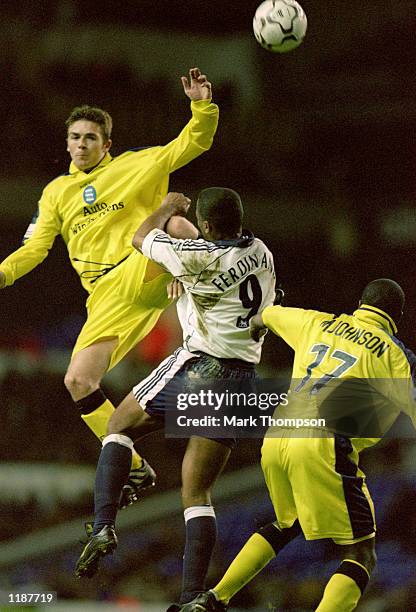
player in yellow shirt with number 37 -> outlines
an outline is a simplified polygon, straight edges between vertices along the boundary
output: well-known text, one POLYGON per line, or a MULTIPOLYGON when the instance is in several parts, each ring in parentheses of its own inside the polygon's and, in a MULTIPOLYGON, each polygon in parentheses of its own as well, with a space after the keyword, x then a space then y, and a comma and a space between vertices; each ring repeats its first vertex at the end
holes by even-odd
MULTIPOLYGON (((148 215, 159 207, 168 190, 169 174, 187 163, 211 147, 218 122, 218 107, 211 102, 211 84, 198 68, 192 68, 188 77, 181 77, 184 92, 191 100, 192 118, 177 137, 166 145, 127 151, 114 158, 110 155, 112 120, 109 114, 101 109, 88 106, 75 107, 67 120, 67 149, 71 158, 69 172, 56 178, 46 186, 39 202, 38 211, 26 233, 23 245, 0 264, 0 288, 11 285, 45 259, 57 235, 61 234, 67 246, 70 260, 89 296, 86 303, 88 318, 78 337, 65 378, 65 385, 79 408, 83 419, 98 438, 105 436, 107 424, 114 408, 99 386, 104 374, 118 363, 154 326, 163 309, 168 305, 167 286, 171 277, 132 247, 132 238, 136 229, 148 215)), ((155 473, 145 460, 135 453, 129 480, 125 488, 121 504, 132 503, 139 490, 154 483, 155 473)), ((188 230, 177 220, 176 232, 188 230)))

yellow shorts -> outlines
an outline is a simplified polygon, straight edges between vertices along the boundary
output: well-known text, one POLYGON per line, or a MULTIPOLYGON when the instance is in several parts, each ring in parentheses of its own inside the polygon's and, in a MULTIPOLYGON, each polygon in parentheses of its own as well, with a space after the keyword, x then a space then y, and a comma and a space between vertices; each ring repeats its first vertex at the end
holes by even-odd
POLYGON ((352 544, 375 536, 374 506, 367 488, 364 474, 358 467, 358 453, 353 447, 349 439, 338 436, 324 437, 308 437, 300 438, 288 433, 285 437, 265 437, 262 449, 262 459, 261 464, 278 523, 281 528, 289 528, 298 518, 306 540, 330 538, 340 545, 352 544))
POLYGON ((112 355, 108 370, 112 368, 141 340, 151 331, 163 310, 169 305, 170 301, 167 296, 166 286, 172 277, 167 273, 162 273, 152 280, 144 282, 145 275, 148 259, 135 250, 128 258, 97 282, 96 286, 86 301, 87 319, 79 335, 73 350, 73 355, 85 348, 105 338, 118 337, 118 344, 112 355))

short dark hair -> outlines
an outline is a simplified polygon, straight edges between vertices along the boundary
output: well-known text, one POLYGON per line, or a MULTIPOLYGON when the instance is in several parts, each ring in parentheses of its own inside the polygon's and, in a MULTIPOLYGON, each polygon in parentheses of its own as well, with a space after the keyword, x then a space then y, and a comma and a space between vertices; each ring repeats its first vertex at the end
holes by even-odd
POLYGON ((395 321, 399 320, 402 314, 405 301, 405 294, 400 285, 391 279, 382 278, 371 281, 363 290, 361 298, 361 302, 376 307, 390 315, 395 321))
POLYGON ((108 112, 100 108, 87 105, 81 105, 73 108, 65 123, 68 130, 73 123, 79 120, 84 120, 91 121, 99 125, 105 142, 111 138, 112 126, 112 118, 108 112))
POLYGON ((232 235, 238 233, 241 228, 244 212, 242 203, 239 194, 232 189, 219 187, 211 187, 202 190, 198 195, 197 204, 197 210, 199 215, 203 221, 207 221, 218 231, 232 235))

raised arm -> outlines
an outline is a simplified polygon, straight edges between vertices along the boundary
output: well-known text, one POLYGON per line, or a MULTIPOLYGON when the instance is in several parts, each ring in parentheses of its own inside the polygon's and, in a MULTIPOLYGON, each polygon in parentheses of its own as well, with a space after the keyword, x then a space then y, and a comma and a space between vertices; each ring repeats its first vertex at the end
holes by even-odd
POLYGON ((197 239, 199 234, 198 230, 193 223, 186 218, 178 215, 175 215, 170 218, 165 227, 166 233, 173 238, 180 239, 197 239))
POLYGON ((156 155, 156 161, 166 172, 170 173, 183 166, 210 148, 217 128, 219 112, 218 106, 211 101, 212 91, 212 85, 197 67, 189 70, 189 77, 182 76, 181 80, 184 91, 191 101, 192 118, 176 138, 164 146, 158 148, 156 155))
MULTIPOLYGON (((132 243, 135 249, 141 249, 143 242, 146 237, 152 230, 157 229, 164 230, 171 220, 174 221, 171 217, 180 216, 185 216, 191 203, 190 199, 180 193, 170 192, 164 199, 160 207, 142 223, 135 233, 132 243)), ((188 220, 184 219, 181 224, 179 221, 179 226, 186 227, 185 222, 188 220)), ((192 229, 192 235, 195 229, 193 225, 188 222, 192 229)), ((178 228, 178 219, 176 222, 176 231, 178 228)), ((197 237, 194 235, 188 237, 197 237)))
POLYGON ((189 72, 189 78, 183 75, 181 78, 182 83, 185 94, 193 101, 202 100, 211 100, 212 96, 212 85, 207 79, 206 75, 201 74, 200 68, 192 68, 189 72))

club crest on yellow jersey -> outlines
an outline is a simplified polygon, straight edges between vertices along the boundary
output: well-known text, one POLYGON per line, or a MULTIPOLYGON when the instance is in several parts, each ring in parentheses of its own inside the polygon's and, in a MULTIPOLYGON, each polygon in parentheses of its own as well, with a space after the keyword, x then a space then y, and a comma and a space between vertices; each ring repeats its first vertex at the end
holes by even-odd
POLYGON ((95 189, 92 185, 89 185, 84 189, 83 194, 83 199, 86 204, 89 205, 93 204, 96 201, 97 197, 97 193, 95 189))

